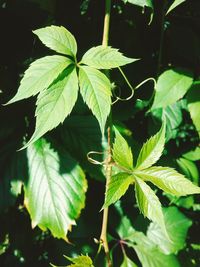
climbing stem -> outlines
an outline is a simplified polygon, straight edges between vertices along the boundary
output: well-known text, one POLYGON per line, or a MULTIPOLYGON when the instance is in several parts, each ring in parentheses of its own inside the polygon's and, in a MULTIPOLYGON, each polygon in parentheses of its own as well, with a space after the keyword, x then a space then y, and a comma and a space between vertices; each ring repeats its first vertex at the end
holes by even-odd
MULTIPOLYGON (((106 187, 107 187, 112 175, 112 154, 111 156, 112 150, 112 113, 110 112, 108 120, 107 135, 108 140, 107 157, 105 166, 106 176, 106 187)), ((107 237, 107 232, 108 218, 109 210, 110 209, 106 208, 103 211, 103 216, 101 232, 100 238, 100 242, 101 242, 105 252, 107 260, 108 267, 112 267, 112 260, 111 262, 109 247, 107 237)), ((110 21, 111 5, 111 0, 105 0, 105 12, 104 23, 103 34, 102 45, 104 46, 108 46, 109 38, 110 21)))

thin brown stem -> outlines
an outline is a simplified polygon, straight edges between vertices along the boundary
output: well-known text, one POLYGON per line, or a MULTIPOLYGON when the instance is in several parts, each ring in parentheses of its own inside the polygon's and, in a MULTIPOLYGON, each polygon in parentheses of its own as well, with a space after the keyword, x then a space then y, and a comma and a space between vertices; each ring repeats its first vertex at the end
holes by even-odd
MULTIPOLYGON (((108 127, 107 131, 108 137, 108 144, 106 166, 106 187, 107 187, 112 175, 112 116, 111 111, 108 120, 108 127)), ((107 237, 107 232, 108 218, 109 210, 110 209, 106 208, 103 211, 103 216, 101 232, 100 239, 100 243, 101 241, 106 255, 108 266, 108 267, 112 267, 112 262, 110 256, 109 247, 107 237)), ((105 12, 104 23, 103 36, 102 45, 104 46, 108 46, 109 36, 110 21, 111 5, 111 0, 105 0, 105 12)))

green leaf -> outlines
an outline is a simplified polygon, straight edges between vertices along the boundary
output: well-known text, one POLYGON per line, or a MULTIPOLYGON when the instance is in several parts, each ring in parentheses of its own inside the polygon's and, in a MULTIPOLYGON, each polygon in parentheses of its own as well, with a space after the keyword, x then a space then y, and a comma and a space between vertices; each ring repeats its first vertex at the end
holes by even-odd
POLYGON ((33 62, 30 66, 26 71, 22 80, 21 81, 20 86, 17 92, 17 94, 6 104, 10 104, 20 100, 28 98, 37 94, 48 88, 51 84, 66 67, 67 67, 74 62, 67 58, 62 56, 55 55, 53 56, 47 56, 37 60, 33 62))
POLYGON ((143 180, 152 182, 155 185, 167 193, 177 196, 183 196, 191 194, 199 194, 200 192, 200 188, 195 185, 189 180, 172 168, 166 167, 159 167, 155 166, 157 167, 152 167, 148 169, 140 171, 140 173, 136 173, 134 174, 138 176, 143 180))
POLYGON ((68 267, 94 267, 93 264, 93 263, 90 257, 82 255, 75 258, 71 258, 66 256, 63 256, 66 258, 74 264, 68 265, 68 267))
POLYGON ((159 225, 166 236, 168 239, 168 235, 165 227, 164 218, 162 211, 161 204, 158 198, 154 192, 144 181, 139 178, 135 178, 135 187, 137 204, 138 204, 140 210, 143 214, 145 216, 150 220, 151 220, 159 225))
POLYGON ((35 131, 29 142, 24 146, 24 148, 37 140, 47 132, 51 130, 63 122, 66 117, 70 114, 74 106, 78 96, 78 79, 75 67, 74 69, 68 68, 65 75, 46 90, 40 93, 38 97, 37 103, 36 114, 36 126, 35 131))
POLYGON ((48 228, 54 237, 66 239, 66 235, 69 229, 70 230, 72 225, 75 225, 75 220, 79 215, 81 210, 84 206, 85 200, 85 194, 87 187, 86 179, 82 170, 79 166, 67 153, 63 152, 58 154, 44 139, 40 139, 28 148, 27 152, 29 169, 29 179, 25 187, 25 204, 31 216, 33 227, 37 225, 43 230, 48 228))
POLYGON ((137 170, 141 170, 149 167, 156 163, 161 156, 164 148, 165 140, 165 135, 166 123, 164 122, 159 132, 150 138, 143 146, 139 154, 137 161, 136 168, 137 170))
POLYGON ((187 0, 174 0, 174 1, 170 7, 169 8, 166 14, 166 15, 178 6, 186 1, 187 0))
POLYGON ((153 7, 152 0, 123 0, 125 3, 128 2, 135 5, 143 7, 147 6, 146 7, 154 8, 153 7))
POLYGON ((198 85, 200 84, 192 86, 192 87, 188 93, 187 96, 188 107, 193 123, 194 124, 199 135, 200 138, 200 85, 198 85))
POLYGON ((134 179, 132 175, 128 173, 119 173, 113 176, 112 176, 108 184, 106 189, 105 202, 103 208, 105 208, 114 203, 122 197, 125 193, 130 185, 130 184, 134 182, 134 179))
POLYGON ((133 168, 133 157, 131 149, 126 141, 119 132, 119 131, 115 129, 115 140, 113 146, 113 158, 114 160, 118 165, 123 167, 129 170, 132 170, 133 168))
POLYGON ((142 264, 142 267, 170 267, 180 267, 180 265, 177 259, 174 255, 166 255, 160 252, 158 248, 156 247, 151 247, 143 245, 135 245, 134 248, 139 259, 142 264))
POLYGON ((187 177, 191 179, 194 183, 198 185, 199 179, 199 172, 197 167, 195 163, 187 159, 183 158, 180 158, 176 160, 177 163, 179 167, 181 172, 187 177))
POLYGON ((120 267, 137 267, 137 265, 125 255, 124 254, 124 258, 122 263, 120 267))
POLYGON ((132 225, 130 221, 127 217, 122 214, 121 215, 121 220, 119 226, 118 224, 117 232, 121 239, 126 240, 130 240, 134 235, 135 237, 136 232, 132 225))
POLYGON ((88 65, 97 69, 110 69, 119 67, 133 62, 137 60, 138 59, 134 59, 123 56, 117 49, 100 45, 101 46, 94 47, 88 50, 83 56, 81 63, 88 65))
POLYGON ((158 108, 165 108, 165 107, 174 103, 178 100, 182 98, 191 86, 193 82, 193 79, 191 74, 187 72, 182 70, 182 71, 174 69, 171 69, 166 71, 159 76, 155 90, 155 96, 153 104, 151 110, 158 108))
POLYGON ((151 223, 148 229, 147 234, 148 238, 163 251, 164 254, 174 254, 183 249, 185 245, 187 234, 189 228, 192 224, 192 221, 190 220, 186 217, 175 207, 171 207, 163 209, 164 217, 166 228, 170 238, 171 242, 163 235, 162 231, 159 226, 155 223, 151 223))
POLYGON ((111 104, 111 85, 109 80, 104 74, 97 70, 90 67, 85 66, 81 66, 79 71, 80 91, 83 98, 83 99, 91 110, 94 115, 97 119, 99 123, 100 127, 102 133, 104 133, 104 129, 107 118, 110 112, 111 104))
POLYGON ((196 149, 194 150, 192 150, 184 154, 183 153, 183 157, 189 160, 194 161, 200 160, 200 147, 196 147, 196 149))
POLYGON ((38 29, 32 32, 37 35, 42 42, 43 44, 59 53, 61 53, 67 55, 74 56, 75 58, 77 51, 77 46, 76 41, 74 37, 67 29, 62 26, 55 26, 54 25, 43 28, 38 29))

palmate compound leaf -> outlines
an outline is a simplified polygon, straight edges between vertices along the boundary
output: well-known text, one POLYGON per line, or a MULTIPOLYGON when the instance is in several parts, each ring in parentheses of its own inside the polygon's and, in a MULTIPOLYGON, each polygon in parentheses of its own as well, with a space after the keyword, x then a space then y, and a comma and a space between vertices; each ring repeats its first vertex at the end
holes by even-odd
POLYGON ((34 61, 26 71, 23 78, 22 78, 19 89, 18 88, 17 94, 6 104, 10 104, 20 100, 28 98, 37 94, 48 88, 61 72, 71 64, 73 63, 71 60, 63 56, 55 55, 51 56, 47 56, 34 61))
POLYGON ((132 175, 128 173, 123 173, 123 172, 112 176, 108 184, 106 189, 105 202, 103 208, 107 207, 112 204, 116 202, 118 200, 124 195, 131 183, 132 184, 134 181, 134 179, 132 175))
POLYGON ((90 67, 85 66, 81 66, 79 70, 79 75, 80 91, 84 101, 91 110, 94 115, 97 119, 99 123, 100 127, 102 133, 104 133, 104 129, 107 118, 110 112, 111 104, 111 85, 109 80, 104 74, 97 70, 90 67))
POLYGON ((44 45, 59 53, 75 57, 77 52, 77 45, 76 41, 74 37, 67 29, 62 26, 57 26, 54 25, 38 29, 32 32, 37 35, 44 45))
POLYGON ((161 204, 158 198, 154 192, 142 179, 135 177, 135 188, 137 204, 138 204, 140 210, 143 214, 146 217, 150 220, 158 224, 161 228, 166 237, 169 238, 166 230, 163 213, 162 214, 162 209, 161 204))
POLYGON ((133 157, 131 149, 126 141, 122 136, 116 128, 115 131, 115 140, 113 146, 113 158, 114 160, 118 165, 128 169, 128 170, 132 170, 133 168, 133 157))
POLYGON ((35 131, 33 135, 29 141, 24 147, 26 147, 37 140, 47 132, 54 128, 64 121, 64 120, 71 112, 74 106, 78 96, 78 79, 75 67, 69 67, 58 80, 47 89, 39 94, 37 102, 36 114, 36 124, 35 131))
POLYGON ((24 188, 25 190, 25 204, 31 216, 33 227, 37 225, 43 230, 45 229, 49 229, 54 237, 66 239, 66 235, 73 225, 75 225, 75 220, 79 215, 81 210, 84 206, 85 200, 85 193, 87 188, 87 184, 84 173, 78 164, 66 153, 58 153, 53 149, 50 146, 44 139, 40 139, 32 145, 28 147, 27 151, 29 171, 29 179, 24 188), (64 167, 60 164, 64 162, 64 167))
POLYGON ((139 170, 145 169, 151 166, 155 163, 156 163, 162 154, 164 148, 165 140, 165 133, 166 125, 165 120, 159 132, 150 138, 143 146, 139 154, 136 165, 136 169, 139 170))
POLYGON ((134 59, 123 56, 117 49, 111 47, 107 47, 100 45, 101 46, 94 47, 88 50, 83 56, 81 63, 83 63, 91 67, 98 69, 110 69, 119 67, 133 62, 138 60, 139 59, 134 59))
POLYGON ((184 248, 186 240, 187 232, 189 228, 192 224, 192 221, 190 220, 175 207, 168 207, 170 208, 165 208, 163 209, 164 217, 166 228, 170 238, 171 242, 163 235, 162 231, 159 226, 155 223, 151 223, 148 229, 147 234, 148 238, 149 238, 156 246, 157 244, 164 254, 169 254, 176 253, 180 250, 184 248))
POLYGON ((177 196, 184 196, 192 194, 199 194, 200 192, 200 187, 199 187, 194 184, 189 180, 172 168, 155 166, 138 172, 137 171, 134 173, 144 181, 148 181, 152 183, 167 193, 177 196))

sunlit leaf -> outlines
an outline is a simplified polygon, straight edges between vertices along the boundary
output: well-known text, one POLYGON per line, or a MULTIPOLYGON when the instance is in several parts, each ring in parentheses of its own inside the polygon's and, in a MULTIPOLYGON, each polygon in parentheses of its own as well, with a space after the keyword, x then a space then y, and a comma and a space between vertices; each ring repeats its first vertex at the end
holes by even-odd
POLYGON ((167 193, 178 196, 183 196, 191 194, 199 194, 200 192, 200 188, 198 187, 189 180, 172 168, 166 167, 161 167, 155 166, 157 167, 153 167, 140 171, 142 172, 135 174, 145 181, 149 181, 167 193))
POLYGON ((141 212, 142 212, 145 217, 146 217, 150 220, 158 224, 161 228, 163 232, 166 236, 168 239, 168 235, 165 227, 164 218, 162 211, 161 204, 158 198, 154 192, 144 181, 139 178, 135 178, 135 188, 137 203, 141 212))
POLYGON ((8 104, 24 99, 28 98, 37 94, 48 88, 51 84, 65 68, 71 64, 73 64, 71 60, 67 58, 62 56, 55 55, 53 56, 47 56, 37 60, 33 62, 30 66, 26 71, 22 80, 21 81, 20 86, 18 90, 16 95, 6 104, 8 104))
POLYGON ((66 239, 66 235, 73 225, 75 225, 75 220, 79 215, 81 210, 84 206, 85 200, 85 194, 87 187, 87 185, 83 171, 76 162, 69 155, 64 152, 57 153, 44 139, 40 139, 28 148, 28 151, 29 179, 25 187, 25 204, 31 216, 33 227, 37 225, 43 230, 48 228, 54 237, 66 239))
POLYGON ((140 152, 137 160, 136 169, 141 170, 149 167, 156 163, 161 156, 164 148, 165 140, 165 132, 166 126, 165 122, 164 122, 159 132, 150 138, 143 146, 140 152))
POLYGON ((104 74, 97 70, 90 67, 85 66, 81 66, 79 71, 80 91, 83 98, 83 99, 91 110, 94 115, 97 119, 99 123, 100 127, 102 133, 104 133, 104 129, 107 118, 110 112, 111 104, 111 85, 109 80, 104 74))
POLYGON ((66 117, 70 114, 72 109, 74 106, 78 96, 78 80, 75 67, 74 69, 68 68, 64 76, 56 82, 50 87, 46 90, 39 94, 37 102, 36 115, 36 124, 35 131, 33 135, 30 140, 24 147, 26 147, 37 140, 47 132, 51 130, 63 122, 66 117))
POLYGON ((113 146, 113 158, 114 160, 118 165, 128 169, 131 170, 133 169, 133 157, 131 149, 126 141, 119 132, 119 131, 115 129, 115 140, 113 146))
POLYGON ((56 26, 52 25, 47 27, 38 29, 32 32, 37 35, 42 42, 44 44, 48 47, 57 52, 60 53, 72 56, 76 56, 77 50, 77 46, 76 41, 74 37, 67 29, 62 26, 56 26))
POLYGON ((122 263, 120 267, 137 267, 137 265, 130 259, 125 255, 124 254, 124 258, 122 263))
POLYGON ((161 108, 165 108, 165 107, 174 103, 178 100, 182 98, 191 86, 193 82, 193 79, 192 74, 182 70, 171 69, 166 71, 159 76, 155 90, 155 96, 153 104, 151 109, 161 108))
POLYGON ((82 59, 81 62, 92 67, 99 69, 109 69, 119 67, 133 62, 137 60, 138 59, 134 59, 123 56, 122 53, 119 52, 118 49, 107 47, 101 45, 101 46, 94 47, 90 49, 84 54, 82 59))
POLYGON ((118 200, 124 195, 131 183, 133 183, 134 179, 129 173, 119 173, 113 176, 112 176, 108 184, 106 189, 105 202, 103 208, 107 207, 112 204, 116 202, 118 200))
POLYGON ((174 0, 174 1, 167 11, 166 15, 178 6, 186 1, 187 0, 174 0))

